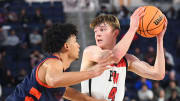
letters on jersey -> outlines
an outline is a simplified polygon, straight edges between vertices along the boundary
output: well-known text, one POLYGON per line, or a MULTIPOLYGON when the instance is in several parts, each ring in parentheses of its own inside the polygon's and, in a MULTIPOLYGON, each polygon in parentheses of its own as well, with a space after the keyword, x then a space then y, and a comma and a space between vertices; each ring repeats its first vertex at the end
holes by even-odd
MULTIPOLYGON (((104 71, 104 73, 99 76, 92 79, 91 84, 91 95, 96 98, 99 99, 106 99, 108 101, 122 101, 124 96, 125 88, 126 69, 127 63, 125 58, 123 58, 118 64, 114 64, 110 65, 111 69, 104 71)), ((89 82, 88 80, 81 82, 81 87, 82 93, 89 93, 89 82)))

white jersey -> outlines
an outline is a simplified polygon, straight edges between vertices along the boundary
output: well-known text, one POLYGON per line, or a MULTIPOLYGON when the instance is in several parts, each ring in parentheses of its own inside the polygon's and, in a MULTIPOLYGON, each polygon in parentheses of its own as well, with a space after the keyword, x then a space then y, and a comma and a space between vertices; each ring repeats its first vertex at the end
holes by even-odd
POLYGON ((126 76, 127 62, 125 58, 124 58, 116 65, 110 65, 112 68, 105 71, 100 76, 93 78, 89 83, 89 80, 88 80, 81 82, 81 92, 84 93, 89 94, 93 97, 97 98, 98 99, 106 99, 108 101, 123 101, 125 90, 125 80, 126 76), (91 93, 88 92, 90 91, 91 93))

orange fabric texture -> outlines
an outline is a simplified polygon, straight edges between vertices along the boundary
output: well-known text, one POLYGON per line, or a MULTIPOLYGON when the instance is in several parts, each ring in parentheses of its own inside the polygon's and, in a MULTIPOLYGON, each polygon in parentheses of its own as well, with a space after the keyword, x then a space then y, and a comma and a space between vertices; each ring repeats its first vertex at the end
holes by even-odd
POLYGON ((34 101, 32 97, 26 96, 24 101, 34 101))
POLYGON ((41 91, 40 93, 36 88, 33 87, 31 88, 29 93, 34 96, 39 100, 42 94, 41 95, 41 91))

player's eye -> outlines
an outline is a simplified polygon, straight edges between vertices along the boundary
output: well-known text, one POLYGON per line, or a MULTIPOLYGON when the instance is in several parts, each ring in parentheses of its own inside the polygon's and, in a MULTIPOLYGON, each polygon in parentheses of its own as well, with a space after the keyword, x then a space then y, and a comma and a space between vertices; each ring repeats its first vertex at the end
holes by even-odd
POLYGON ((100 31, 105 31, 107 29, 100 29, 100 31))
POLYGON ((96 31, 98 30, 94 30, 94 33, 98 32, 96 31))

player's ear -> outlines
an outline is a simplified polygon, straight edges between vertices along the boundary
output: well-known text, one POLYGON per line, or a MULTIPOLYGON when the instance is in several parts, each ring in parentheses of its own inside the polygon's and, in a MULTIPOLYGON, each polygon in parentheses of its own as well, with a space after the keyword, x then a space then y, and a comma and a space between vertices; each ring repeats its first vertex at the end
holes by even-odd
POLYGON ((62 49, 63 52, 64 50, 64 52, 69 50, 69 48, 68 43, 64 43, 64 45, 62 49))
POLYGON ((119 31, 120 30, 116 29, 114 31, 114 35, 116 38, 119 34, 119 31))
POLYGON ((64 48, 68 50, 69 48, 68 43, 65 43, 64 46, 64 48))

